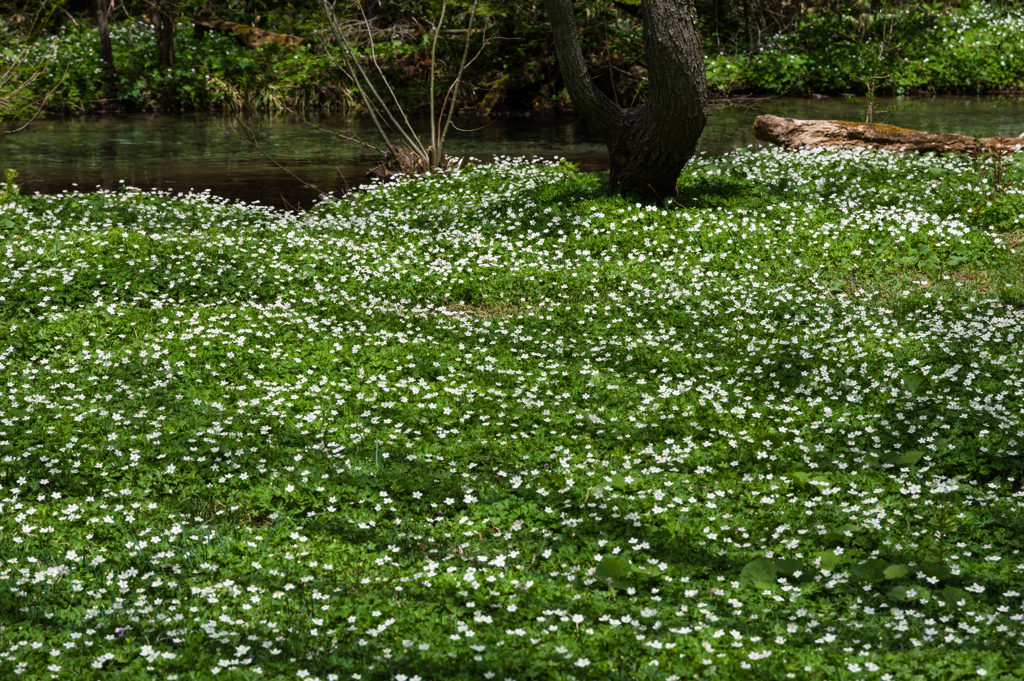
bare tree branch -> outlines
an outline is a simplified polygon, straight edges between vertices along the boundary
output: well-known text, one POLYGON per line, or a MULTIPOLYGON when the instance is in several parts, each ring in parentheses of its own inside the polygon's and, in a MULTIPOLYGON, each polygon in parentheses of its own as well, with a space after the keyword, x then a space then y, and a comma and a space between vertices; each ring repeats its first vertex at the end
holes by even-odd
POLYGON ((304 186, 318 192, 321 197, 330 197, 322 191, 319 187, 304 180, 293 173, 282 165, 275 159, 263 150, 259 143, 258 136, 241 118, 240 116, 236 115, 234 120, 245 133, 246 142, 273 164, 285 172, 304 186))

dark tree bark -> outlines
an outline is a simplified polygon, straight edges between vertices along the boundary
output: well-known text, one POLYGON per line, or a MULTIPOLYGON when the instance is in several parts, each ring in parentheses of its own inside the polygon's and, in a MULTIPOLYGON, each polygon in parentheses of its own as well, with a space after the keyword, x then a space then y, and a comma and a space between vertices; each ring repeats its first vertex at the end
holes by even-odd
POLYGON ((116 97, 116 69, 113 57, 109 26, 110 16, 114 0, 95 0, 95 10, 100 43, 100 52, 101 62, 106 73, 106 97, 116 97))
POLYGON ((574 107, 608 146, 611 165, 608 183, 624 193, 634 193, 646 198, 662 199, 675 194, 679 173, 693 155, 708 114, 705 68, 698 32, 693 0, 642 0, 643 34, 649 82, 649 99, 639 107, 621 108, 604 95, 592 81, 578 39, 571 0, 545 0, 561 72, 574 107))
POLYGON ((158 61, 161 68, 172 68, 174 64, 174 36, 175 14, 173 4, 170 0, 150 0, 151 13, 150 18, 153 25, 156 42, 158 61))

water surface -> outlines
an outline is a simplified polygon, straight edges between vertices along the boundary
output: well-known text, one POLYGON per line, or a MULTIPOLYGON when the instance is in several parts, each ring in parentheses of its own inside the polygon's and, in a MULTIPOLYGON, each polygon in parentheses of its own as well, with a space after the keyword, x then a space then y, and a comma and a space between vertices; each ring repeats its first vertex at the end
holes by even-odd
MULTIPOLYGON (((23 191, 50 193, 68 189, 113 189, 120 184, 173 191, 210 190, 214 195, 278 206, 310 207, 319 193, 303 186, 245 142, 234 116, 139 114, 123 116, 101 116, 37 121, 21 133, 0 137, 0 166, 16 168, 23 191)), ((607 170, 608 156, 602 142, 578 120, 497 119, 489 122, 464 118, 448 138, 448 154, 489 161, 496 156, 565 157, 586 170, 607 170)), ((257 133, 262 148, 273 160, 323 191, 339 193, 365 182, 365 172, 377 162, 372 152, 319 131, 290 115, 263 119, 248 116, 242 120, 257 133)), ((1016 136, 1024 133, 1024 98, 970 97, 937 97, 899 101, 910 106, 885 121, 901 127, 978 136, 1016 136)), ((756 115, 768 114, 805 119, 860 120, 863 104, 841 98, 811 99, 780 98, 714 106, 697 151, 714 155, 757 143, 751 125, 756 115)), ((367 118, 351 117, 318 117, 315 122, 329 129, 374 143, 376 133, 367 118)), ((423 119, 416 121, 425 135, 429 122, 423 119)), ((884 100, 879 103, 883 109, 897 100, 884 100)))

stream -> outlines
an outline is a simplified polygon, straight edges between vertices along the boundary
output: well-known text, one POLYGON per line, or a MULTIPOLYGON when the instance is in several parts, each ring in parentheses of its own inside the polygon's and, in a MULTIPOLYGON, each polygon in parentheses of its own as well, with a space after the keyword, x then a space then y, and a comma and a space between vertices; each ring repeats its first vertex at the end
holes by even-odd
MULTIPOLYGON (((207 190, 218 196, 279 207, 309 208, 318 196, 247 144, 234 116, 215 114, 135 114, 37 120, 23 132, 0 137, 0 168, 15 168, 22 193, 52 193, 68 190, 114 189, 122 183, 140 188, 172 191, 207 190)), ((450 132, 446 146, 448 154, 487 161, 499 156, 565 158, 588 170, 607 170, 608 156, 602 143, 580 120, 494 119, 457 119, 459 130, 450 132)), ((297 117, 284 115, 269 117, 246 116, 242 120, 257 133, 263 150, 285 168, 326 192, 338 193, 366 182, 365 172, 377 162, 372 152, 311 127, 297 117)), ((895 104, 908 106, 888 118, 876 117, 876 121, 913 129, 956 133, 974 136, 1017 136, 1024 133, 1024 97, 936 97, 878 101, 879 110, 895 104)), ((836 97, 821 100, 788 98, 740 101, 732 104, 714 103, 697 153, 720 154, 742 147, 761 144, 753 137, 752 122, 757 115, 768 114, 804 119, 860 120, 864 103, 836 97)), ((320 116, 314 122, 332 131, 374 142, 375 130, 366 117, 320 116)), ((430 122, 419 118, 414 122, 426 134, 430 122)))

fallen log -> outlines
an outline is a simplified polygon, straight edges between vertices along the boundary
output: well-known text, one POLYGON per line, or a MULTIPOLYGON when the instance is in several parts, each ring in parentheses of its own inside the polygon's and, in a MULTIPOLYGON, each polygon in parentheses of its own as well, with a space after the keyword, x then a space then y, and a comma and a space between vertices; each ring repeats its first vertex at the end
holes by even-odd
POLYGON ((967 153, 976 150, 979 146, 984 149, 1007 148, 1024 145, 1024 136, 1015 138, 1009 137, 975 138, 955 134, 919 131, 900 128, 885 124, 850 122, 830 120, 802 120, 766 115, 756 117, 754 124, 755 136, 759 140, 775 143, 787 149, 827 147, 845 149, 861 148, 880 149, 901 152, 914 152, 967 153))
POLYGON ((193 21, 196 32, 215 31, 232 33, 241 44, 251 49, 257 48, 269 43, 285 47, 297 46, 304 42, 304 38, 292 35, 275 33, 251 26, 223 20, 197 20, 193 21))

